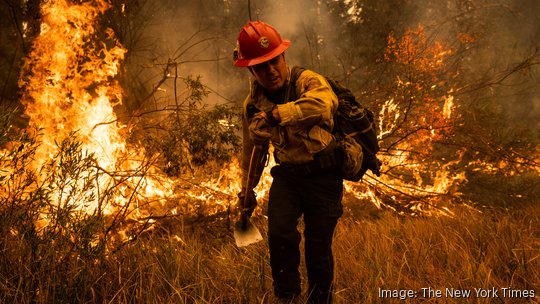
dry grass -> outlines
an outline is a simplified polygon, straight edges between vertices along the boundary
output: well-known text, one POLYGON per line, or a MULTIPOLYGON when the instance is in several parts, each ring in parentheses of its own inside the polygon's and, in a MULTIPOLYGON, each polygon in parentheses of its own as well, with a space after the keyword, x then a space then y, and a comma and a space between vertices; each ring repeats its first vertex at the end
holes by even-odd
MULTIPOLYGON (((458 209, 454 218, 421 218, 399 217, 389 212, 370 210, 364 206, 360 211, 348 212, 341 221, 336 232, 334 247, 336 266, 336 303, 538 303, 540 299, 540 206, 536 204, 505 211, 500 210, 481 213, 467 209, 458 209), (378 289, 416 290, 418 298, 400 299, 380 298, 378 289), (536 298, 502 298, 503 287, 535 291, 536 298), (464 299, 445 297, 445 288, 471 289, 471 297, 464 299), (476 298, 474 288, 497 289, 499 297, 476 298), (442 291, 442 297, 422 299, 421 287, 442 291)), ((2 242, 0 293, 0 303, 251 303, 273 303, 267 245, 263 242, 242 249, 236 248, 225 221, 193 225, 180 229, 180 219, 169 219, 166 224, 158 226, 151 232, 106 258, 65 257, 62 264, 44 261, 56 259, 60 254, 52 252, 41 258, 41 265, 55 265, 56 269, 42 269, 32 278, 35 288, 30 291, 18 275, 26 273, 24 261, 17 260, 17 244, 11 239, 10 243, 2 242)), ((266 225, 264 217, 259 217, 256 224, 264 231, 266 225)))
POLYGON ((510 211, 490 211, 486 213, 480 213, 466 209, 458 210, 456 218, 401 218, 387 213, 377 220, 347 219, 342 222, 336 236, 335 250, 338 266, 336 279, 338 303, 417 303, 421 298, 423 302, 442 303, 534 303, 540 299, 540 206, 534 205, 510 211), (418 298, 388 300, 379 298, 378 288, 398 290, 414 290, 418 298), (510 287, 521 290, 534 290, 537 297, 533 300, 503 298, 501 288, 510 287), (470 290, 472 295, 466 299, 446 297, 446 288, 470 290), (499 297, 476 298, 474 288, 497 289, 499 297), (422 287, 442 291, 442 297, 423 299, 422 287))

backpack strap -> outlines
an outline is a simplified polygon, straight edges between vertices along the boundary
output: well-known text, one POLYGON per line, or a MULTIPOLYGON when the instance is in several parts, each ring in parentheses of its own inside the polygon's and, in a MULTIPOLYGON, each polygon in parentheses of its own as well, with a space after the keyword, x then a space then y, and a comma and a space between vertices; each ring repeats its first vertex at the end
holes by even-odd
POLYGON ((302 72, 306 70, 305 68, 298 66, 294 66, 291 70, 291 76, 289 80, 289 85, 287 89, 286 97, 285 102, 287 102, 298 99, 297 92, 296 84, 298 79, 302 72))

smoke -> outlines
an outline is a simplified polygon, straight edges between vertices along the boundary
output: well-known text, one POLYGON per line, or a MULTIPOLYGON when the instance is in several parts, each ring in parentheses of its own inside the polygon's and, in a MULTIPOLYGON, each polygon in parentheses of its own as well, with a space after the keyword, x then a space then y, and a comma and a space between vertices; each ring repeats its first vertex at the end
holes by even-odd
MULTIPOLYGON (((540 7, 535 0, 520 1, 516 0, 436 1, 356 1, 320 0, 316 1, 300 0, 260 0, 251 2, 251 17, 273 24, 283 37, 293 42, 286 54, 289 65, 302 65, 328 75, 346 80, 355 91, 371 89, 365 85, 375 86, 374 78, 369 69, 377 69, 385 47, 388 34, 392 31, 398 35, 408 29, 423 25, 430 38, 456 42, 458 33, 468 33, 476 39, 474 48, 465 52, 463 77, 468 82, 477 82, 487 75, 503 75, 505 70, 511 70, 539 47, 540 33, 540 7)), ((199 75, 212 92, 207 100, 209 104, 224 103, 241 104, 248 91, 249 72, 245 69, 237 68, 232 65, 232 53, 239 30, 249 20, 248 1, 164 1, 153 2, 145 8, 151 11, 149 20, 142 37, 140 50, 130 50, 129 56, 135 56, 145 84, 150 88, 158 82, 168 61, 177 62, 179 76, 199 75)), ((484 89, 482 98, 490 98, 513 119, 520 117, 537 120, 540 96, 538 65, 533 65, 507 78, 502 82, 484 89)), ((157 103, 171 103, 173 90, 172 79, 168 79, 156 94, 157 103)))
POLYGON ((472 76, 464 78, 470 83, 478 82, 482 78, 489 84, 482 91, 478 92, 479 98, 490 99, 493 105, 501 108, 512 123, 524 125, 533 124, 539 120, 540 80, 538 76, 540 71, 540 8, 538 1, 530 0, 525 1, 517 0, 502 0, 498 1, 468 1, 466 7, 460 6, 450 2, 442 3, 442 7, 425 10, 423 15, 419 15, 419 22, 433 26, 435 36, 451 41, 453 33, 468 32, 476 38, 475 49, 467 53, 467 69, 472 76), (441 20, 448 21, 441 24, 441 20))
MULTIPOLYGON (((158 5, 153 5, 146 8, 151 11, 152 20, 146 26, 138 53, 127 56, 135 56, 141 59, 134 63, 140 68, 145 67, 139 77, 144 77, 144 83, 149 85, 157 83, 162 77, 164 67, 168 61, 178 62, 178 73, 183 76, 192 75, 199 75, 212 92, 209 97, 208 103, 230 103, 241 104, 248 91, 248 80, 250 75, 247 69, 233 67, 232 52, 236 44, 236 38, 241 28, 249 19, 247 2, 224 1, 219 3, 208 1, 163 1, 158 5)), ((270 23, 279 31, 283 38, 289 39, 293 42, 286 55, 289 63, 293 65, 315 66, 326 60, 328 47, 334 44, 335 31, 330 16, 329 6, 323 1, 271 1, 252 1, 251 14, 252 18, 270 23)), ((157 100, 166 103, 172 100, 172 81, 165 81, 157 94, 157 100)))
POLYGON ((257 11, 257 18, 271 24, 279 31, 283 38, 291 40, 292 44, 286 54, 287 61, 291 65, 301 65, 313 68, 319 67, 316 63, 322 60, 323 57, 327 57, 326 51, 328 43, 333 43, 332 39, 337 28, 331 20, 329 8, 323 1, 260 1, 257 11))

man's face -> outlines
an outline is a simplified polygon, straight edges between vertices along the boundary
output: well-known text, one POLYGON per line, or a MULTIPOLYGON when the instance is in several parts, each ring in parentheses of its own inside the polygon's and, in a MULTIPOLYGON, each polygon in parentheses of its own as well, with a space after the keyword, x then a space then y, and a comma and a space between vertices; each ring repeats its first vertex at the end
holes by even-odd
POLYGON ((282 88, 284 85, 288 75, 288 71, 285 59, 283 54, 281 54, 276 57, 265 62, 252 66, 250 70, 255 77, 258 83, 270 92, 274 92, 282 88))

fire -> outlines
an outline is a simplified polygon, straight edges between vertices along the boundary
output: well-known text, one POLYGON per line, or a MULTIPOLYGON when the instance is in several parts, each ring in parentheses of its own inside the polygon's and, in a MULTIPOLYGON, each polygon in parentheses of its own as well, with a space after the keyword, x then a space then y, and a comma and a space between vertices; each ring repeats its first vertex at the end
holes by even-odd
MULTIPOLYGON (((62 204, 73 204, 77 209, 90 214, 97 210, 106 215, 125 214, 127 218, 137 221, 142 220, 151 224, 154 216, 174 216, 198 212, 199 205, 206 204, 205 214, 213 214, 230 207, 240 189, 240 171, 238 163, 233 162, 223 169, 220 177, 199 183, 190 190, 181 190, 186 180, 174 180, 164 175, 154 164, 159 156, 148 157, 143 148, 130 145, 125 141, 130 129, 119 122, 113 107, 122 104, 123 92, 116 78, 127 50, 116 40, 112 30, 108 29, 101 33, 98 27, 99 19, 110 6, 106 1, 96 0, 85 2, 72 2, 68 0, 44 1, 41 7, 43 19, 40 33, 33 42, 32 49, 24 63, 20 79, 20 86, 24 92, 22 99, 26 113, 30 119, 30 125, 40 129, 39 142, 31 167, 39 172, 57 156, 65 140, 74 133, 82 146, 75 146, 85 155, 92 155, 95 160, 90 169, 81 173, 85 176, 95 176, 98 185, 87 186, 81 175, 68 175, 68 181, 52 190, 52 200, 62 204)), ((49 210, 43 210, 36 225, 42 227, 47 225, 51 215, 49 210)), ((42 181, 51 177, 39 176, 42 181)))
MULTIPOLYGON (((95 26, 97 19, 109 6, 103 1, 89 2, 73 5, 64 0, 46 2, 42 6, 43 18, 40 35, 35 39, 32 50, 25 62, 20 83, 24 90, 22 101, 26 108, 26 113, 33 123, 44 129, 36 160, 36 168, 57 152, 56 142, 63 138, 71 131, 77 131, 83 139, 87 150, 96 153, 101 167, 110 170, 114 169, 117 156, 127 150, 120 134, 123 128, 116 124, 97 125, 105 121, 112 121, 116 119, 112 106, 121 102, 122 91, 119 85, 109 80, 117 74, 120 62, 127 51, 118 44, 110 49, 91 43, 97 33, 95 26)), ((112 38, 112 32, 108 31, 109 38, 112 38)))
POLYGON ((444 96, 444 100, 443 113, 444 118, 448 120, 451 119, 453 104, 454 106, 454 96, 452 95, 447 95, 449 96, 444 96))
POLYGON ((442 41, 430 41, 421 25, 415 29, 407 30, 399 40, 390 33, 385 59, 394 63, 396 68, 393 82, 386 98, 378 102, 380 107, 377 117, 379 138, 383 150, 379 157, 383 163, 383 175, 379 178, 368 175, 362 184, 346 183, 346 189, 357 197, 367 199, 378 207, 386 207, 401 213, 417 215, 452 215, 451 211, 444 206, 444 202, 459 198, 458 185, 466 180, 464 172, 452 169, 460 163, 464 153, 458 153, 455 159, 439 160, 430 156, 434 151, 435 143, 444 139, 447 135, 452 133, 452 123, 455 100, 452 87, 452 78, 445 78, 448 58, 455 52, 442 41))
MULTIPOLYGON (((242 174, 239 161, 235 158, 222 169, 220 171, 219 178, 200 183, 203 187, 210 190, 204 193, 197 192, 190 194, 194 197, 198 196, 198 198, 205 200, 212 199, 214 204, 218 206, 227 206, 229 209, 237 200, 237 195, 241 190, 241 180, 242 174), (215 195, 216 192, 222 194, 220 198, 215 195)), ((276 165, 273 155, 271 146, 269 153, 269 160, 267 165, 256 188, 254 190, 260 204, 267 200, 270 187, 272 182, 272 178, 268 169, 276 165)), ((256 209, 255 214, 260 214, 260 209, 256 209)), ((215 212, 219 211, 219 208, 214 208, 215 212)))
MULTIPOLYGON (((67 0, 44 1, 41 7, 43 17, 40 34, 34 40, 31 52, 25 62, 21 73, 20 84, 24 91, 22 100, 31 124, 41 129, 40 142, 32 165, 35 170, 47 164, 59 152, 59 144, 74 132, 80 140, 84 153, 92 153, 95 158, 99 184, 98 189, 117 187, 118 193, 108 206, 102 206, 102 199, 99 194, 93 195, 87 193, 82 201, 76 203, 89 212, 99 207, 107 214, 133 201, 139 204, 138 198, 146 200, 158 200, 172 196, 172 182, 164 178, 151 164, 154 160, 145 158, 144 149, 129 147, 125 140, 127 128, 118 122, 113 107, 122 103, 122 89, 115 79, 127 50, 117 42, 111 29, 107 29, 104 33, 100 33, 97 26, 100 17, 110 6, 107 2, 100 0, 84 2, 71 2, 67 0), (111 46, 97 41, 107 41, 111 46), (94 198, 91 202, 83 200, 94 198), (134 200, 133 192, 137 194, 134 200)), ((56 191, 55 195, 60 203, 66 191, 65 187, 56 191)), ((69 191, 81 186, 82 181, 70 181, 69 191)))

